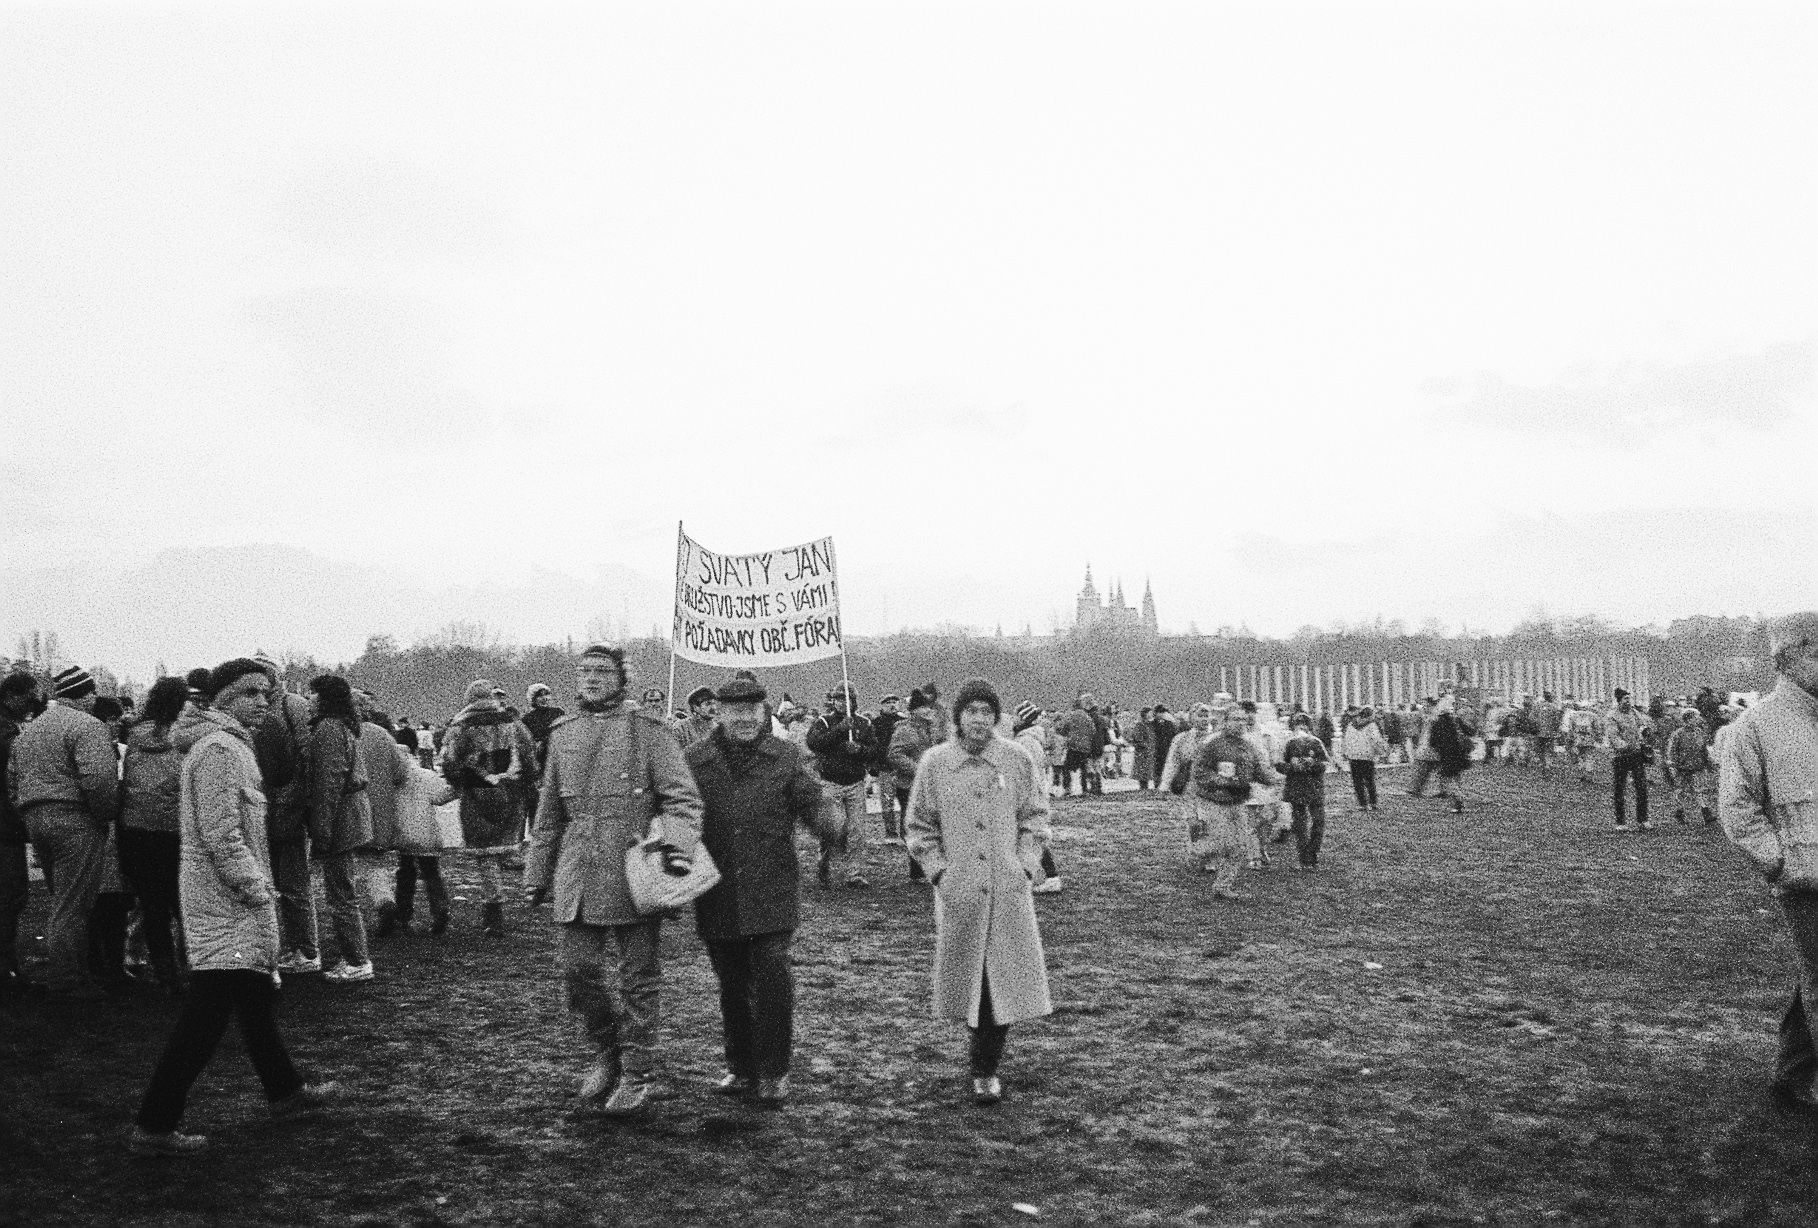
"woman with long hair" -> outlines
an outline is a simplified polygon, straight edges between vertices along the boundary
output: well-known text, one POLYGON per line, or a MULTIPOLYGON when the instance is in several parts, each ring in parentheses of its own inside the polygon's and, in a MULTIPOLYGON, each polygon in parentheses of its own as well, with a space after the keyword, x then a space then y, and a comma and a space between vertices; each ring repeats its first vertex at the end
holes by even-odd
POLYGON ((183 714, 189 688, 184 678, 162 677, 148 691, 141 717, 126 732, 122 784, 122 804, 118 841, 121 873, 139 899, 142 929, 153 973, 159 985, 174 996, 181 991, 178 949, 172 930, 179 911, 178 878, 180 852, 179 785, 182 754, 172 742, 172 731, 183 714))
POLYGON ((367 935, 356 886, 358 851, 373 844, 373 825, 367 792, 368 773, 358 747, 361 725, 349 680, 335 675, 322 675, 310 682, 315 709, 311 720, 307 788, 309 837, 322 866, 325 900, 330 913, 340 960, 323 974, 333 984, 371 981, 374 972, 368 953, 367 935))

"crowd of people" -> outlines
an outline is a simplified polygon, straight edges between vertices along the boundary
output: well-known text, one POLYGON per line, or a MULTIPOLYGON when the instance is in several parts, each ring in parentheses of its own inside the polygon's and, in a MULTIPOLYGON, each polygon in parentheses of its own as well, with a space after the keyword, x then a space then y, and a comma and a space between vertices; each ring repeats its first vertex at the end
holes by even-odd
POLYGON ((1360 815, 1379 810, 1378 767, 1409 765, 1408 797, 1434 791, 1460 813, 1473 802, 1464 773, 1485 760, 1549 774, 1563 758, 1588 781, 1595 756, 1608 755, 1616 828, 1647 830, 1650 766, 1674 792, 1678 819, 1719 820, 1711 783, 1726 737, 1748 710, 1710 692, 1638 708, 1621 688, 1604 704, 1545 694, 1467 702, 1463 687, 1415 704, 1311 714, 1216 694, 1177 715, 1160 703, 1132 712, 1083 692, 1064 709, 1005 705, 989 681, 967 680, 947 706, 931 682, 862 712, 857 689, 839 679, 817 709, 772 696, 749 670, 692 692, 679 712, 655 686, 632 698, 622 650, 595 643, 578 660, 574 712, 564 711, 548 683, 530 686, 521 709, 502 688, 478 678, 440 726, 387 716, 373 695, 330 673, 291 691, 275 661, 261 653, 153 683, 141 704, 102 694, 84 668, 0 678, 0 992, 94 1001, 148 988, 183 999, 179 1019, 150 1079, 130 1140, 141 1153, 191 1155, 207 1142, 180 1129, 186 1093, 234 1019, 276 1116, 317 1112, 335 1098, 337 1085, 303 1080, 277 1029, 276 997, 285 977, 318 974, 334 985, 374 980, 373 940, 414 925, 419 884, 432 936, 455 923, 440 858, 452 849, 471 859, 480 883, 478 932, 503 934, 509 876, 518 872, 527 902, 552 907, 567 1001, 597 1052, 579 1093, 611 1116, 644 1110, 657 1064, 660 923, 675 910, 652 907, 638 885, 639 856, 679 883, 701 881, 694 921, 719 983, 726 1072, 716 1090, 772 1107, 788 1101, 794 1001, 789 949, 800 918, 796 831, 810 832, 821 888, 867 889, 879 868, 870 843, 874 809, 884 847, 900 848, 908 880, 931 886, 935 901, 934 1014, 966 1025, 973 1099, 995 1104, 1008 1027, 1051 1010, 1034 896, 1062 889, 1048 834, 1054 800, 1098 794, 1119 775, 1177 798, 1187 866, 1210 877, 1212 898, 1242 901, 1241 875, 1271 869, 1271 847, 1292 841, 1300 871, 1319 871, 1330 775, 1347 777, 1360 815), (16 941, 28 889, 28 846, 50 893, 42 982, 28 983, 16 941))

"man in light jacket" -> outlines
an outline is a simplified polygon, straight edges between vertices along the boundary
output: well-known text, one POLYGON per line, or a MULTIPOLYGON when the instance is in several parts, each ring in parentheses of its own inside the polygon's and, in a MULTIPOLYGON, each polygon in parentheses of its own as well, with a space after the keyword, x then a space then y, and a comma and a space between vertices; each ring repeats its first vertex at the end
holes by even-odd
POLYGON ((40 862, 53 886, 47 932, 48 956, 47 987, 51 992, 79 999, 100 999, 105 991, 90 978, 85 961, 90 917, 104 872, 109 828, 119 811, 118 761, 109 727, 90 714, 96 699, 96 685, 86 670, 73 665, 54 676, 54 703, 20 732, 14 742, 8 771, 14 811, 24 820, 40 862))
POLYGON ((662 715, 633 712, 625 703, 627 677, 621 648, 595 643, 584 650, 577 667, 579 711, 553 725, 524 882, 533 906, 554 897, 554 920, 560 925, 559 950, 570 1010, 579 1016, 599 1055, 580 1085, 582 1098, 603 1101, 602 1112, 616 1116, 634 1114, 647 1103, 656 1061, 660 982, 659 915, 641 916, 631 898, 624 855, 640 843, 658 818, 671 873, 687 874, 697 850, 702 816, 701 797, 662 715))
POLYGON ((242 1040, 275 1118, 295 1117, 319 1110, 338 1089, 336 1084, 307 1084, 294 1066, 276 1026, 279 938, 275 891, 268 870, 264 797, 249 730, 266 714, 272 686, 260 663, 240 657, 212 670, 198 719, 181 724, 174 739, 185 754, 179 783, 180 899, 191 975, 182 1013, 154 1070, 127 1143, 138 1154, 188 1156, 206 1149, 206 1137, 179 1131, 190 1087, 208 1064, 230 1018, 238 1017, 242 1040))
POLYGON ((1780 680, 1772 693, 1726 728, 1731 732, 1720 743, 1719 813, 1724 832, 1773 885, 1795 952, 1798 978, 1792 1000, 1782 1018, 1773 1093, 1782 1107, 1818 1114, 1814 1083, 1818 1060, 1813 1041, 1818 1005, 1818 611, 1806 611, 1774 620, 1769 626, 1771 655, 1780 680))

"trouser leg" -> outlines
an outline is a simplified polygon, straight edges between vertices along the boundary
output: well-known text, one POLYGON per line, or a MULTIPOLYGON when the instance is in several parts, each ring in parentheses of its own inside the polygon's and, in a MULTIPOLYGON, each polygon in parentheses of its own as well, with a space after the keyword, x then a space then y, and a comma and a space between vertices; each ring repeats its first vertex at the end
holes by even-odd
POLYGON ((791 1065, 793 1038, 794 988, 790 954, 794 931, 782 931, 749 939, 750 996, 752 1019, 752 1041, 756 1075, 761 1078, 776 1078, 788 1073, 791 1065))
POLYGON ((718 982, 725 1062, 728 1072, 745 1077, 756 1077, 752 1021, 750 939, 706 942, 709 958, 718 982))
POLYGON ((977 1025, 969 1028, 969 1067, 973 1078, 986 1078, 995 1076, 1006 1045, 1008 1026, 996 1023, 988 977, 981 982, 977 1025))
POLYGON ((307 837, 300 837, 271 846, 270 857, 274 887, 277 893, 282 948, 312 959, 319 956, 318 926, 314 893, 311 879, 307 837))
POLYGON ((1818 1002, 1813 990, 1818 983, 1818 892, 1794 891, 1780 893, 1777 897, 1792 940, 1798 977, 1798 983, 1791 1002, 1782 1019, 1775 1075, 1776 1082, 1803 1097, 1811 1097, 1814 1092, 1814 1075, 1818 1073, 1818 1055, 1814 1049, 1813 1036, 1818 1024, 1811 1015, 1818 1002))
POLYGON ((440 858, 431 856, 411 858, 417 865, 426 894, 431 918, 446 917, 450 910, 450 898, 442 875, 440 858))
POLYGON ((639 923, 614 927, 623 988, 624 1018, 620 1028, 620 1066, 629 1074, 648 1073, 655 1068, 659 1023, 661 965, 659 937, 660 919, 653 918, 639 923))
POLYGON ((597 926, 573 923, 562 926, 560 948, 570 1010, 578 1015, 589 1039, 606 1055, 618 1057, 621 1069, 629 1076, 645 1077, 655 1061, 660 973, 657 918, 625 926, 597 926))
POLYGON ((29 881, 27 846, 23 843, 0 843, 0 975, 17 971, 20 966, 17 948, 19 922, 29 898, 29 881))
POLYGON ((154 1070, 135 1121, 145 1131, 163 1134, 175 1129, 181 1121, 189 1090, 213 1055, 233 1011, 233 973, 224 971, 205 971, 193 973, 180 1015, 154 1070))
POLYGON ((126 892, 98 892, 90 916, 88 950, 88 964, 91 974, 103 980, 114 980, 125 975, 126 932, 134 898, 126 892))
POLYGON ((394 882, 394 897, 398 916, 401 921, 408 921, 412 916, 418 878, 418 857, 406 854, 400 854, 394 882))
MULTIPOLYGON (((919 862, 911 855, 907 855, 908 869, 908 876, 911 881, 923 881, 926 876, 919 862)), ((899 807, 899 812, 906 817, 910 789, 900 787, 896 790, 899 807)))
POLYGON ((1040 863, 1044 874, 1052 878, 1061 876, 1058 866, 1054 859, 1050 848, 1044 846, 1040 863))
POLYGON ((1348 766, 1355 799, 1360 808, 1371 804, 1369 786, 1373 783, 1365 774, 1373 770, 1373 763, 1362 760, 1350 760, 1348 766))
POLYGON ((266 974, 248 970, 222 974, 233 979, 231 988, 235 1013, 244 1047, 268 1100, 275 1101, 293 1094, 303 1086, 303 1080, 294 1065, 278 1029, 276 1016, 278 997, 277 987, 266 974))
POLYGON ((1416 797, 1424 796, 1427 784, 1433 770, 1433 765, 1430 761, 1417 759, 1414 763, 1408 791, 1409 795, 1416 797))
POLYGON ((174 969, 176 953, 172 933, 179 909, 177 880, 180 854, 180 838, 176 832, 148 831, 124 826, 118 831, 123 874, 138 897, 147 952, 154 967, 162 973, 174 969))
POLYGON ((483 902, 489 903, 502 901, 503 886, 502 857, 483 855, 476 859, 481 885, 481 895, 483 902))
POLYGON ((54 991, 70 991, 88 983, 87 967, 89 922, 103 874, 107 844, 105 831, 78 808, 44 804, 27 813, 27 824, 52 887, 51 909, 47 924, 48 967, 47 984, 54 991))
POLYGON ((355 884, 355 877, 358 872, 357 853, 346 852, 327 855, 322 860, 325 903, 330 911, 335 938, 341 959, 350 964, 364 964, 369 962, 366 931, 355 884))

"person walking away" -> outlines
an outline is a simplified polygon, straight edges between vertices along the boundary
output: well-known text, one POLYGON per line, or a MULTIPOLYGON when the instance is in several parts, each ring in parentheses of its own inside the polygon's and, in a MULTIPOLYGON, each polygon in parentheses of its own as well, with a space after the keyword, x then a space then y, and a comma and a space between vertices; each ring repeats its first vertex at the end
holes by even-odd
POLYGON ((879 700, 880 712, 872 721, 876 744, 876 750, 870 766, 874 778, 884 836, 883 844, 902 847, 904 841, 901 810, 898 803, 898 783, 889 761, 888 750, 895 726, 905 718, 898 710, 901 700, 897 695, 885 695, 879 700))
POLYGON ((569 1010, 579 1017, 598 1054, 579 1092, 611 1117, 636 1113, 646 1105, 656 1071, 661 977, 659 915, 644 916, 635 908, 626 876, 625 855, 658 827, 668 871, 686 875, 696 854, 702 815, 701 799, 678 744, 660 717, 631 710, 625 704, 628 677, 621 647, 597 642, 585 648, 577 665, 579 711, 554 725, 525 875, 526 898, 535 907, 553 898, 558 947, 569 1010))
POLYGON ((179 882, 180 854, 180 771, 183 756, 173 738, 189 694, 186 679, 164 676, 149 689, 141 718, 127 730, 122 776, 122 809, 118 839, 122 874, 139 900, 141 925, 155 981, 169 996, 179 996, 182 987, 181 970, 173 927, 180 925, 179 882))
POLYGON ((1050 1014, 1052 1007, 1032 891, 1044 878, 1040 857, 1049 840, 1049 805, 1036 765, 1020 750, 993 733, 1003 705, 989 681, 974 678, 960 685, 952 707, 958 738, 934 747, 922 759, 912 785, 907 822, 909 851, 929 872, 935 891, 934 1017, 964 1022, 969 1028, 968 1063, 975 1104, 996 1104, 1004 1094, 998 1073, 1010 1025, 1050 1014))
POLYGON ((186 721, 177 734, 186 749, 179 775, 180 901, 192 974, 181 1014, 155 1066, 128 1137, 128 1148, 137 1154, 191 1156, 207 1148, 206 1136, 179 1130, 190 1088, 210 1061, 230 1019, 237 1019, 241 1037, 274 1117, 291 1118, 319 1111, 340 1091, 336 1083, 307 1083, 294 1065, 277 1026, 279 934, 275 892, 268 871, 264 798, 249 730, 267 712, 272 683, 260 662, 238 657, 211 672, 201 717, 207 732, 186 721))
POLYGON ((399 909, 397 897, 398 872, 386 858, 400 848, 399 825, 400 793, 411 786, 415 763, 398 741, 384 713, 376 710, 369 692, 356 692, 356 708, 361 718, 357 748, 368 780, 367 792, 372 824, 371 846, 359 852, 366 902, 373 908, 375 919, 374 936, 385 936, 397 927, 399 909))
POLYGON ((865 876, 868 818, 865 802, 867 769, 877 750, 876 735, 868 721, 857 712, 857 692, 847 684, 838 681, 827 693, 825 710, 810 723, 806 737, 806 748, 815 755, 817 772, 822 782, 824 817, 817 875, 822 886, 830 886, 834 861, 843 862, 847 887, 862 888, 870 885, 865 876))
MULTIPOLYGON (((893 727, 886 756, 898 789, 898 801, 906 820, 909 793, 922 757, 936 744, 937 736, 933 702, 920 688, 911 691, 907 717, 893 727)), ((911 882, 926 882, 926 873, 907 846, 907 837, 905 833, 906 854, 908 861, 908 877, 911 882)))
MULTIPOLYGON (((1047 762, 1045 733, 1042 726, 1043 711, 1034 702, 1025 702, 1017 708, 1012 729, 1013 741, 1029 757, 1035 773, 1035 778, 1046 796, 1047 762)), ((1043 882, 1033 889, 1035 894, 1059 894, 1063 889, 1063 881, 1058 866, 1053 857, 1051 843, 1042 849, 1042 867, 1045 877, 1043 882)))
MULTIPOLYGON (((475 861, 481 880, 483 933, 495 937, 503 935, 503 876, 508 860, 515 855, 523 839, 527 809, 525 795, 536 779, 536 750, 529 731, 500 706, 487 679, 477 679, 466 688, 464 707, 450 720, 441 751, 440 766, 444 776, 459 792, 459 812, 465 850, 475 861)), ((645 708, 648 717, 667 731, 672 727, 660 709, 645 708)), ((564 723, 558 720, 551 728, 551 746, 555 730, 564 723)))
POLYGON ((1292 809, 1291 829, 1295 842, 1300 870, 1307 872, 1316 871, 1324 836, 1326 816, 1326 776, 1330 760, 1325 745, 1312 730, 1310 717, 1297 712, 1290 720, 1290 735, 1282 750, 1282 757, 1277 766, 1284 778, 1282 796, 1292 809))
POLYGON ((1818 668, 1818 611, 1804 611, 1772 620, 1768 626, 1770 654, 1778 677, 1774 690, 1727 725, 1719 746, 1718 810, 1723 831, 1773 887, 1794 953, 1797 979, 1791 1002, 1782 1018, 1772 1097, 1783 1108, 1818 1116, 1813 1076, 1818 1075, 1818 1049, 1813 1048, 1818 1006, 1818 668))
POLYGON ((1375 768, 1378 760, 1388 758, 1389 741, 1376 723, 1372 709, 1364 706, 1346 725, 1342 736, 1341 749, 1348 764, 1351 783, 1360 812, 1373 813, 1378 811, 1378 795, 1375 768))
POLYGON ((1549 776, 1553 758, 1562 733, 1564 710, 1556 701, 1553 691, 1543 691, 1540 702, 1533 706, 1528 716, 1527 729, 1533 754, 1538 759, 1542 776, 1549 776))
POLYGON ((339 958, 323 975, 326 980, 340 984, 370 981, 374 975, 357 885, 360 852, 372 844, 373 830, 366 765, 359 751, 360 723, 349 681, 336 675, 320 675, 310 682, 315 711, 311 719, 307 782, 311 852, 321 865, 324 893, 339 958))
POLYGON ((1695 807, 1705 823, 1712 823, 1716 820, 1710 788, 1710 770, 1712 766, 1706 731, 1697 709, 1688 707, 1682 715, 1679 727, 1673 731, 1667 743, 1665 753, 1675 780, 1675 819, 1685 824, 1687 810, 1695 807))
POLYGON ((1646 767, 1651 758, 1652 724, 1644 714, 1633 707, 1629 691, 1618 687, 1614 692, 1615 705, 1606 721, 1606 736, 1611 752, 1612 780, 1612 802, 1617 832, 1628 832, 1625 783, 1632 780, 1635 798, 1636 828, 1644 832, 1652 827, 1648 817, 1648 787, 1646 767))
POLYGON ((713 695, 721 715, 717 729, 691 743, 683 755, 702 798, 701 840, 720 871, 722 879, 694 902, 695 922, 718 982, 726 1069, 715 1090, 724 1095, 749 1095, 762 1105, 778 1106, 788 1099, 793 1035, 794 991, 790 952, 799 917, 799 871, 792 836, 797 825, 819 832, 823 814, 820 781, 806 768, 806 756, 798 747, 769 733, 765 689, 756 681, 734 678, 713 695))
POLYGON ((1156 767, 1155 746, 1155 736, 1152 708, 1142 708, 1130 732, 1130 741, 1133 747, 1133 772, 1140 790, 1148 790, 1153 787, 1156 767))
POLYGON ((1165 704, 1157 703, 1153 709, 1152 726, 1154 743, 1153 756, 1154 767, 1153 788, 1166 787, 1167 778, 1162 769, 1166 762, 1170 746, 1180 727, 1165 704))
POLYGON ((28 846, 30 835, 22 816, 16 810, 8 783, 12 745, 33 714, 37 701, 37 680, 28 673, 10 673, 0 680, 0 998, 37 987, 24 978, 17 945, 19 923, 29 899, 28 846))
POLYGON ((8 771, 14 812, 24 820, 52 893, 46 934, 49 958, 46 984, 49 992, 73 999, 98 1000, 106 993, 88 974, 87 960, 90 917, 103 875, 108 831, 119 809, 118 763, 111 734, 91 713, 96 699, 96 685, 86 670, 74 665, 54 675, 52 703, 14 738, 8 771))
POLYGON ((1462 775, 1471 765, 1472 737, 1455 710, 1452 695, 1443 695, 1436 703, 1433 717, 1427 727, 1427 741, 1438 776, 1438 795, 1449 800, 1454 813, 1464 814, 1467 800, 1481 800, 1468 797, 1462 785, 1462 775))
POLYGON ((1411 753, 1413 771, 1407 791, 1407 796, 1415 798, 1423 797, 1428 783, 1439 761, 1439 756, 1431 744, 1432 727, 1437 715, 1437 701, 1430 698, 1423 702, 1423 710, 1416 714, 1414 725, 1415 731, 1411 753))
POLYGON ((310 703, 304 696, 285 690, 281 666, 259 651, 252 658, 264 667, 273 687, 269 710, 253 731, 254 746, 267 797, 266 818, 272 875, 278 899, 281 945, 280 970, 287 975, 321 972, 318 922, 311 872, 309 775, 310 703))
MULTIPOLYGON (((1235 703, 1223 711, 1220 732, 1204 740, 1191 754, 1190 785, 1194 818, 1189 840, 1196 834, 1202 852, 1201 870, 1213 877, 1213 898, 1236 900, 1251 898, 1235 888, 1242 868, 1251 861, 1254 833, 1247 804, 1256 785, 1273 786, 1280 781, 1249 737, 1251 717, 1235 703)), ((1176 743, 1189 740, 1185 734, 1176 743)))
POLYGON ((1077 772, 1079 783, 1079 793, 1083 796, 1090 792, 1090 768, 1097 736, 1097 725, 1087 708, 1092 696, 1083 693, 1073 701, 1072 708, 1057 726, 1057 730, 1067 741, 1067 757, 1064 763, 1063 796, 1071 796, 1073 792, 1073 779, 1077 772))
POLYGON ((1389 748, 1384 762, 1391 763, 1397 762, 1405 757, 1403 745, 1401 720, 1394 706, 1385 702, 1378 715, 1378 727, 1389 748))

